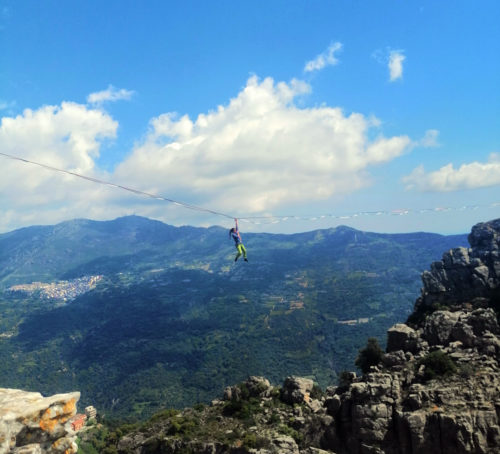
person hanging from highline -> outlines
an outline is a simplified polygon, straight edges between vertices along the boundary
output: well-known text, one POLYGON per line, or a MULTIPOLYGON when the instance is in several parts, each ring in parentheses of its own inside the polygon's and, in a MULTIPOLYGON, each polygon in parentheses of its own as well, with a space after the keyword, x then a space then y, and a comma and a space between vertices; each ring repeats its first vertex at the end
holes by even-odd
POLYGON ((229 237, 233 239, 235 241, 235 245, 238 252, 234 260, 236 262, 241 255, 243 255, 245 261, 248 262, 246 249, 242 242, 241 236, 239 232, 238 225, 238 221, 235 217, 235 227, 231 228, 229 232, 229 237))

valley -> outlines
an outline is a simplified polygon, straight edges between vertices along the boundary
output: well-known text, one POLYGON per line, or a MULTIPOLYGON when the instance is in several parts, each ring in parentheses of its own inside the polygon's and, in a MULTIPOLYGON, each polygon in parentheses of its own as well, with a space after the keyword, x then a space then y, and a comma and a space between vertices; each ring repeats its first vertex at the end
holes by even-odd
POLYGON ((247 234, 245 238, 250 263, 233 263, 234 249, 224 229, 176 228, 143 218, 129 217, 103 223, 80 220, 55 226, 0 235, 1 293, 0 346, 0 380, 2 386, 36 390, 47 394, 77 389, 82 392, 81 405, 93 404, 109 418, 144 419, 164 407, 182 408, 197 402, 208 402, 217 396, 223 386, 244 380, 250 375, 264 375, 277 384, 290 373, 309 377, 323 387, 336 382, 341 371, 352 368, 358 349, 373 335, 384 344, 386 328, 407 318, 421 286, 420 273, 429 263, 440 258, 444 250, 466 244, 466 235, 446 236, 430 234, 385 235, 361 232, 345 227, 293 235, 247 234), (42 284, 61 291, 68 282, 76 284, 80 278, 92 283, 82 292, 63 302, 63 294, 41 295, 42 284))

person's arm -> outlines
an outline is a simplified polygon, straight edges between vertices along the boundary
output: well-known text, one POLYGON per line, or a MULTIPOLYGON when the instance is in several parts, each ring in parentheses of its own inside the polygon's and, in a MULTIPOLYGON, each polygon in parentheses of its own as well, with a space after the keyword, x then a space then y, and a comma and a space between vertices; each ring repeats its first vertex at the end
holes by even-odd
POLYGON ((235 219, 236 233, 238 236, 241 242, 241 236, 239 232, 238 223, 238 221, 236 217, 235 219))

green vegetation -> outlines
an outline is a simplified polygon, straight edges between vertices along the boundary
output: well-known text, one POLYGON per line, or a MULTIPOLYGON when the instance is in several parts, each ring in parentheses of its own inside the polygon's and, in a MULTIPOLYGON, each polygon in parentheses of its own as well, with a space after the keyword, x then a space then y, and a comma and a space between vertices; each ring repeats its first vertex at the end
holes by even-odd
POLYGON ((99 424, 98 426, 87 431, 81 434, 82 436, 78 437, 77 442, 79 454, 99 454, 107 452, 109 454, 113 453, 113 449, 109 446, 112 441, 116 443, 119 439, 117 433, 111 433, 108 427, 99 424))
POLYGON ((189 438, 193 431, 197 426, 197 421, 193 418, 188 418, 180 417, 182 418, 171 419, 171 424, 170 428, 167 432, 168 435, 178 435, 184 438, 189 438))
POLYGON ((296 441, 299 446, 303 439, 303 435, 299 432, 288 425, 283 424, 278 427, 278 431, 283 434, 291 437, 296 441))
MULTIPOLYGON (((253 386, 250 390, 244 382, 231 388, 233 399, 208 406, 199 404, 181 411, 170 409, 159 412, 146 422, 122 425, 101 421, 89 430, 80 433, 81 437, 78 442, 81 452, 90 453, 99 452, 116 453, 121 439, 120 452, 135 452, 136 443, 144 443, 143 447, 149 452, 158 452, 160 445, 162 452, 170 452, 168 446, 176 446, 176 452, 190 452, 189 442, 199 446, 207 442, 218 443, 217 452, 233 447, 238 452, 247 452, 251 449, 268 449, 277 436, 282 435, 292 436, 301 447, 305 441, 306 436, 297 425, 296 414, 311 415, 311 411, 306 404, 290 405, 280 400, 281 391, 278 387, 270 394, 257 396, 261 390, 253 386)), ((316 389, 317 396, 321 393, 321 389, 316 389)), ((312 419, 311 424, 317 423, 312 419)))
POLYGON ((461 364, 458 369, 459 374, 462 378, 467 379, 471 377, 478 372, 476 370, 471 364, 467 363, 464 363, 466 364, 461 364))
POLYGON ((384 353, 378 342, 377 338, 372 337, 368 339, 366 347, 361 350, 358 355, 355 362, 356 366, 360 368, 363 373, 367 373, 373 365, 374 367, 381 362, 384 353))
POLYGON ((443 377, 447 377, 457 372, 457 367, 451 358, 446 353, 441 350, 437 350, 428 354, 417 362, 416 366, 417 370, 423 365, 425 368, 423 377, 425 381, 443 377))
POLYGON ((170 418, 179 414, 179 411, 175 409, 166 409, 154 414, 149 420, 150 423, 154 423, 158 421, 170 418))
POLYGON ((259 399, 250 396, 250 393, 245 383, 237 385, 238 392, 230 398, 232 399, 225 403, 223 410, 223 415, 234 417, 243 420, 249 425, 253 424, 253 418, 255 414, 263 412, 259 399))
POLYGON ((352 373, 349 371, 343 370, 339 375, 338 383, 338 387, 342 390, 347 390, 349 386, 352 382, 352 373))
POLYGON ((265 449, 269 447, 269 440, 263 437, 261 437, 253 433, 247 433, 243 436, 242 443, 242 447, 248 449, 265 449))
MULTIPOLYGON (((216 398, 226 385, 237 383, 252 375, 262 375, 279 385, 287 375, 311 376, 322 388, 336 382, 341 371, 352 368, 358 351, 370 336, 383 340, 388 327, 406 318, 420 289, 420 272, 447 249, 464 244, 464 238, 425 234, 385 235, 360 232, 345 227, 293 235, 245 234, 250 263, 233 263, 234 248, 225 229, 177 228, 132 216, 107 223, 75 221, 52 227, 39 227, 0 235, 0 377, 1 386, 36 390, 46 395, 75 390, 81 391, 80 408, 92 404, 109 419, 144 420, 164 408, 181 408, 216 398), (104 275, 96 289, 69 302, 53 301, 7 291, 8 285, 75 278, 88 275, 104 275)), ((240 409, 241 415, 253 408, 240 409)))
POLYGON ((259 401, 253 397, 248 400, 232 400, 227 403, 224 408, 224 415, 228 416, 232 416, 246 421, 250 421, 255 413, 261 412, 261 408, 259 406, 259 401))

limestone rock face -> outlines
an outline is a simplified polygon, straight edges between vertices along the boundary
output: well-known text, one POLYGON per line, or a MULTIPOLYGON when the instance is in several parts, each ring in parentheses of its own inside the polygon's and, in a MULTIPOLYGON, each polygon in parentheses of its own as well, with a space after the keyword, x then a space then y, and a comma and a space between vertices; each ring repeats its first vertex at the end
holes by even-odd
POLYGON ((243 399, 250 397, 268 397, 272 389, 269 380, 263 377, 251 376, 248 379, 239 385, 228 387, 224 390, 223 401, 240 401, 243 399))
POLYGON ((418 337, 416 331, 410 327, 405 324, 397 324, 388 330, 387 337, 387 351, 389 352, 401 350, 414 351, 417 347, 417 341, 418 337))
POLYGON ((436 304, 448 306, 454 306, 466 303, 479 303, 481 298, 490 298, 498 292, 500 281, 500 219, 484 223, 480 223, 473 227, 469 237, 470 248, 457 248, 444 253, 442 260, 432 264, 430 271, 424 271, 422 278, 424 284, 421 297, 417 301, 415 310, 419 311, 436 304))
MULTIPOLYGON (((495 312, 491 309, 477 309, 470 312, 437 311, 429 316, 422 328, 413 331, 419 338, 417 349, 388 352, 383 362, 386 367, 381 371, 375 371, 355 380, 348 389, 338 395, 336 405, 328 407, 329 414, 336 420, 335 431, 330 431, 327 446, 338 453, 423 454, 462 454, 475 453, 492 454, 500 452, 500 421, 498 411, 500 407, 500 333, 495 312), (449 376, 443 376, 430 380, 424 380, 425 367, 423 361, 431 352, 439 351, 455 362, 457 371, 449 376)), ((397 326, 396 333, 402 333, 414 333, 397 326)))
POLYGON ((171 435, 194 417, 194 410, 185 410, 177 420, 159 423, 148 431, 127 435, 117 445, 119 454, 178 452, 239 454, 245 452, 260 454, 500 454, 500 327, 498 321, 500 310, 500 219, 475 226, 469 237, 471 248, 457 248, 444 254, 442 261, 436 262, 422 276, 424 286, 408 324, 400 323, 388 330, 387 351, 381 362, 362 377, 346 373, 340 386, 327 388, 323 395, 313 389, 313 380, 300 377, 287 377, 279 393, 263 377, 250 377, 245 384, 225 389, 225 402, 219 402, 195 416, 201 425, 216 421, 208 440, 203 432, 192 437, 201 437, 200 446, 193 441, 183 444, 180 438, 171 435))
POLYGON ((294 403, 301 404, 305 402, 309 402, 310 398, 310 394, 313 388, 313 380, 305 378, 292 376, 286 379, 283 386, 282 393, 282 400, 285 402, 293 405, 294 403))
POLYGON ((52 454, 61 453, 69 454, 76 453, 78 449, 75 442, 76 436, 70 426, 70 420, 76 413, 76 405, 80 397, 80 393, 76 392, 44 397, 38 393, 12 389, 0 388, 0 453, 34 454, 43 453, 48 453, 52 454))
POLYGON ((441 261, 433 263, 430 270, 422 273, 423 287, 421 296, 416 303, 411 326, 399 323, 388 330, 387 352, 380 366, 363 377, 354 379, 347 389, 338 389, 336 398, 327 399, 328 413, 335 419, 335 429, 328 432, 324 445, 340 454, 378 453, 383 454, 489 454, 500 453, 500 331, 497 312, 500 308, 500 219, 475 226, 469 236, 471 249, 458 248, 445 253, 441 261))

